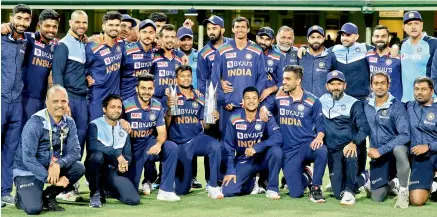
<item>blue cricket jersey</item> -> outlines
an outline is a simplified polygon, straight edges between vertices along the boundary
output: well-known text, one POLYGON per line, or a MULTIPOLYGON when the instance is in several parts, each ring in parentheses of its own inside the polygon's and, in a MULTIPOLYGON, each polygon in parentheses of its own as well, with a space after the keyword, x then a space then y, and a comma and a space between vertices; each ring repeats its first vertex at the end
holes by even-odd
POLYGON ((152 64, 151 73, 156 77, 154 82, 155 86, 155 97, 160 98, 165 97, 165 89, 170 85, 176 85, 176 75, 175 70, 178 66, 182 65, 182 60, 183 54, 180 52, 175 52, 175 50, 172 51, 173 56, 172 60, 165 57, 162 48, 154 53, 152 64))

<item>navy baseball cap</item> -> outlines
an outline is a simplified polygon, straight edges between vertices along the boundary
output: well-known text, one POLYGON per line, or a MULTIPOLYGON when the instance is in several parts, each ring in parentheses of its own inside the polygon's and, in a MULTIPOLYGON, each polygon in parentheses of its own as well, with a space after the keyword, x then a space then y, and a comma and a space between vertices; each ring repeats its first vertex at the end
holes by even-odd
POLYGON ((403 17, 403 23, 405 24, 412 20, 418 20, 422 21, 422 18, 420 13, 416 11, 408 11, 410 12, 406 12, 403 17))
POLYGON ((335 70, 333 71, 331 71, 327 76, 327 82, 325 83, 329 83, 331 80, 335 80, 335 79, 345 82, 345 78, 343 73, 339 71, 335 70))
POLYGON ((188 36, 192 38, 194 37, 193 34, 193 33, 192 29, 185 27, 180 27, 177 32, 177 36, 179 40, 186 36, 188 36))
POLYGON ((257 35, 266 35, 272 39, 274 39, 274 30, 269 27, 263 27, 258 31, 257 35))
POLYGON ((309 37, 313 32, 317 32, 321 34, 323 36, 325 36, 324 29, 322 27, 315 25, 311 27, 310 27, 307 32, 307 37, 309 37))
POLYGON ((337 32, 340 34, 342 33, 351 34, 358 34, 358 29, 356 25, 352 23, 345 23, 341 28, 341 30, 337 32))
POLYGON ((148 19, 144 20, 139 24, 139 30, 140 30, 147 27, 148 26, 150 26, 154 28, 156 32, 156 25, 152 20, 148 19))
POLYGON ((223 28, 224 28, 224 21, 221 17, 213 15, 213 16, 209 17, 211 18, 205 19, 202 23, 205 27, 207 24, 208 23, 215 24, 213 25, 218 25, 223 28))
POLYGON ((132 26, 132 28, 136 26, 137 24, 137 23, 131 16, 127 14, 123 14, 122 17, 122 21, 121 19, 122 23, 124 21, 131 22, 132 26))

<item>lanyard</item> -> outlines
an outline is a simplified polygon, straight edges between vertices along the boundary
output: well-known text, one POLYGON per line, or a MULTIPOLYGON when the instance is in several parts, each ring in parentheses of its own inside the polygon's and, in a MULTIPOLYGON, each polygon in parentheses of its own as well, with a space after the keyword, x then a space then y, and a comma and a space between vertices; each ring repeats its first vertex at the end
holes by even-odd
MULTIPOLYGON (((52 126, 49 115, 47 109, 46 112, 46 118, 49 124, 48 123, 49 127, 49 137, 51 150, 54 152, 53 144, 52 139, 53 141, 53 133, 52 126)), ((63 142, 63 138, 64 140, 63 135, 61 131, 61 136, 60 140, 61 144, 60 156, 62 156, 63 142)))

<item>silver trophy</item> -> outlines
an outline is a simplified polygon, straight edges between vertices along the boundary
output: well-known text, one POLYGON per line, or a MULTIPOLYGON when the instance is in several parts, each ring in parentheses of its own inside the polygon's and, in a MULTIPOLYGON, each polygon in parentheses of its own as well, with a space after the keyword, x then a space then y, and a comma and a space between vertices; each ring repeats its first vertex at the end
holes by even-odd
POLYGON ((215 124, 216 120, 213 115, 213 112, 217 110, 217 86, 216 84, 214 88, 213 82, 211 81, 208 86, 208 82, 207 81, 205 96, 204 118, 205 123, 210 124, 215 124))
POLYGON ((172 86, 173 85, 169 85, 170 94, 169 98, 170 96, 173 100, 174 101, 174 105, 172 105, 170 109, 171 109, 171 115, 174 116, 178 116, 179 114, 178 104, 177 87, 176 85, 172 86))

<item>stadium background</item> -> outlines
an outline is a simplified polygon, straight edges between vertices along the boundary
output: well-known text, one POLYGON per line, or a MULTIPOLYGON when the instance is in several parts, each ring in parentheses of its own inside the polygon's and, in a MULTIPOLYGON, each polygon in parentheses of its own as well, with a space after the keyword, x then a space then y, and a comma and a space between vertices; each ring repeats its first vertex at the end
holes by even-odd
MULTIPOLYGON (((378 24, 384 24, 402 40, 404 36, 402 18, 404 11, 413 10, 418 10, 421 14, 424 21, 424 30, 428 35, 437 36, 437 0, 412 1, 406 0, 320 0, 316 1, 284 0, 253 0, 249 1, 235 0, 210 1, 206 0, 85 0, 25 0, 21 1, 11 0, 1 0, 1 23, 8 22, 13 8, 18 3, 28 4, 33 11, 33 20, 29 31, 35 31, 39 13, 44 9, 50 8, 56 10, 61 16, 58 38, 62 38, 68 30, 68 21, 72 12, 77 9, 85 10, 89 18, 89 27, 86 35, 98 33, 101 29, 101 18, 107 10, 117 10, 142 20, 148 17, 152 12, 159 11, 164 12, 169 16, 169 23, 179 27, 187 17, 194 21, 194 33, 197 46, 203 47, 206 31, 200 23, 204 19, 213 14, 224 18, 226 31, 225 36, 232 37, 231 26, 231 20, 237 16, 247 17, 251 22, 251 29, 250 36, 253 40, 258 29, 264 26, 269 26, 276 30, 283 25, 288 25, 295 30, 295 45, 306 43, 306 32, 309 27, 316 24, 324 28, 334 41, 337 37, 336 33, 345 22, 354 22, 359 28, 360 42, 370 42, 370 28, 378 24)), ((270 201, 263 195, 255 195, 233 198, 227 198, 221 201, 215 201, 206 198, 207 194, 204 189, 196 190, 190 195, 182 197, 182 201, 178 203, 164 203, 156 200, 156 192, 148 196, 142 196, 141 205, 136 207, 128 207, 111 198, 103 209, 94 209, 88 208, 89 190, 81 179, 81 194, 85 197, 85 201, 74 204, 64 205, 66 212, 62 213, 43 213, 44 216, 60 216, 66 217, 93 216, 117 217, 138 216, 270 216, 321 216, 325 217, 360 216, 379 216, 437 217, 437 203, 428 202, 424 207, 412 207, 402 210, 393 208, 396 198, 392 196, 382 203, 374 203, 363 194, 357 195, 357 204, 353 207, 342 207, 330 194, 325 192, 327 199, 327 204, 314 204, 308 201, 305 197, 301 199, 292 199, 288 197, 286 189, 281 191, 282 200, 278 201, 270 201)), ((7 217, 23 216, 26 214, 12 206, 1 209, 1 215, 7 217)), ((199 158, 199 170, 198 179, 205 185, 204 181, 203 158, 199 158)), ((328 173, 324 177, 324 184, 328 184, 328 173)))

